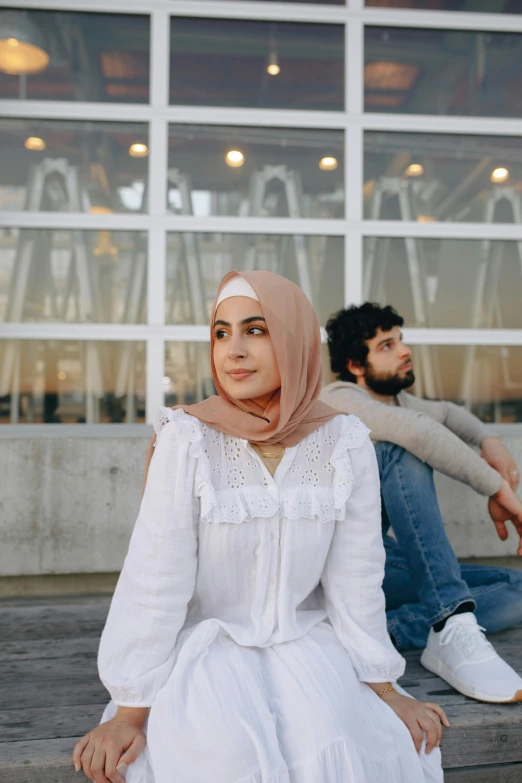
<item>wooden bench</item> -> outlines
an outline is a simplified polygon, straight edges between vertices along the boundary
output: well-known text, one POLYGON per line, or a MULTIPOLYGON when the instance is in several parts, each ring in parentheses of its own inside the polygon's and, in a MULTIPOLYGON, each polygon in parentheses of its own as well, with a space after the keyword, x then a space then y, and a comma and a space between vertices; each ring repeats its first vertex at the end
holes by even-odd
MULTIPOLYGON (((98 722, 107 700, 107 693, 97 678, 96 651, 109 603, 108 596, 83 596, 76 598, 9 599, 0 602, 0 783, 78 783, 81 774, 76 775, 71 763, 71 753, 76 740, 98 722)), ((522 704, 500 706, 482 704, 460 695, 444 682, 422 668, 418 653, 409 653, 406 673, 401 683, 415 697, 440 703, 447 712, 452 726, 444 734, 442 747, 446 782, 451 783, 522 783, 522 704)), ((497 649, 517 670, 522 672, 522 626, 492 637, 497 649)))

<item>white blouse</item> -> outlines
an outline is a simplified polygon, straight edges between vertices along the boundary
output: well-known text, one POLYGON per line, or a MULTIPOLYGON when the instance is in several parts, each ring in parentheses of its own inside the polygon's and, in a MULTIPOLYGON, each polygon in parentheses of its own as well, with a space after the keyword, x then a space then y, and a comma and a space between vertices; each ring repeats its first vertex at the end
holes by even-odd
POLYGON ((385 558, 381 531, 379 477, 374 450, 366 427, 354 416, 338 415, 293 447, 287 449, 273 477, 249 443, 214 430, 182 411, 163 408, 155 425, 158 437, 139 514, 102 637, 99 654, 99 674, 116 705, 149 707, 168 679, 183 647, 195 632, 216 624, 240 646, 262 648, 301 638, 326 619, 348 653, 360 682, 395 681, 404 671, 405 662, 392 645, 387 630, 382 584, 385 558))

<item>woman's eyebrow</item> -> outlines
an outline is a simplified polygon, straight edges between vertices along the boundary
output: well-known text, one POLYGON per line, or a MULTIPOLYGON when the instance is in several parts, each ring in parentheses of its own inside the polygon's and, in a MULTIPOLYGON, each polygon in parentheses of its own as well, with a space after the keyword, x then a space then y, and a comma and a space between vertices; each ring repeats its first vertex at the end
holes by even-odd
MULTIPOLYGON (((261 316, 253 316, 245 319, 240 322, 240 325, 246 325, 253 322, 258 321, 262 321, 266 323, 266 319, 261 316)), ((221 319, 219 319, 214 322, 214 328, 218 325, 230 327, 231 325, 230 323, 221 319)))

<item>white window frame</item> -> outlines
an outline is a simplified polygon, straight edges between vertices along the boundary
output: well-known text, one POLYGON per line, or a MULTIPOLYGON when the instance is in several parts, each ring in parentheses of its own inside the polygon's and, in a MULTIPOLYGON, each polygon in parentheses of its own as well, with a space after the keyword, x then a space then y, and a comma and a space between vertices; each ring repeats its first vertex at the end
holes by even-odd
MULTIPOLYGON (((149 213, 104 215, 14 212, 0 214, 0 227, 141 230, 148 234, 148 321, 144 325, 0 323, 0 338, 26 339, 135 340, 147 342, 147 399, 146 416, 148 423, 163 400, 164 353, 166 341, 208 341, 208 327, 193 325, 177 326, 165 325, 165 307, 167 232, 174 231, 344 236, 345 246, 345 305, 362 301, 362 242, 367 236, 470 239, 522 240, 522 224, 430 223, 364 220, 362 199, 364 130, 373 130, 485 135, 522 135, 522 119, 363 113, 364 27, 370 25, 522 32, 522 15, 364 8, 364 0, 348 0, 345 6, 209 0, 4 0, 3 7, 49 10, 136 14, 151 16, 150 101, 148 105, 16 100, 0 100, 0 117, 143 122, 149 125, 149 213), (345 134, 345 217, 339 220, 174 216, 167 214, 165 197, 169 123, 341 129, 345 134), (344 24, 346 45, 345 68, 346 99, 344 112, 331 112, 183 106, 170 106, 168 92, 170 17, 182 16, 344 24)), ((404 329, 407 341, 412 344, 453 345, 522 345, 522 329, 413 329, 404 329)), ((24 431, 28 425, 4 425, 1 430, 24 431)), ((75 425, 83 432, 99 425, 75 425)), ((65 435, 71 427, 56 428, 65 435)))

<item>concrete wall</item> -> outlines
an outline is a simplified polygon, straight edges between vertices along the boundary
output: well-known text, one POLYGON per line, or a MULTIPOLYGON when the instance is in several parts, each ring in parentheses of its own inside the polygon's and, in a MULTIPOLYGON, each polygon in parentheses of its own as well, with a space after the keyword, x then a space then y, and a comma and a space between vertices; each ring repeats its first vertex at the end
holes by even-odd
MULTIPOLYGON (((0 427, 0 576, 96 573, 114 572, 120 570, 139 504, 144 456, 152 430, 146 426, 103 425, 84 428, 44 425, 40 427, 17 428, 15 432, 8 426, 0 427)), ((439 495, 450 539, 460 557, 488 557, 513 555, 516 550, 514 533, 505 544, 499 540, 488 516, 486 500, 467 488, 444 477, 437 476, 439 495)), ((503 429, 503 440, 522 466, 522 428, 503 429)))

